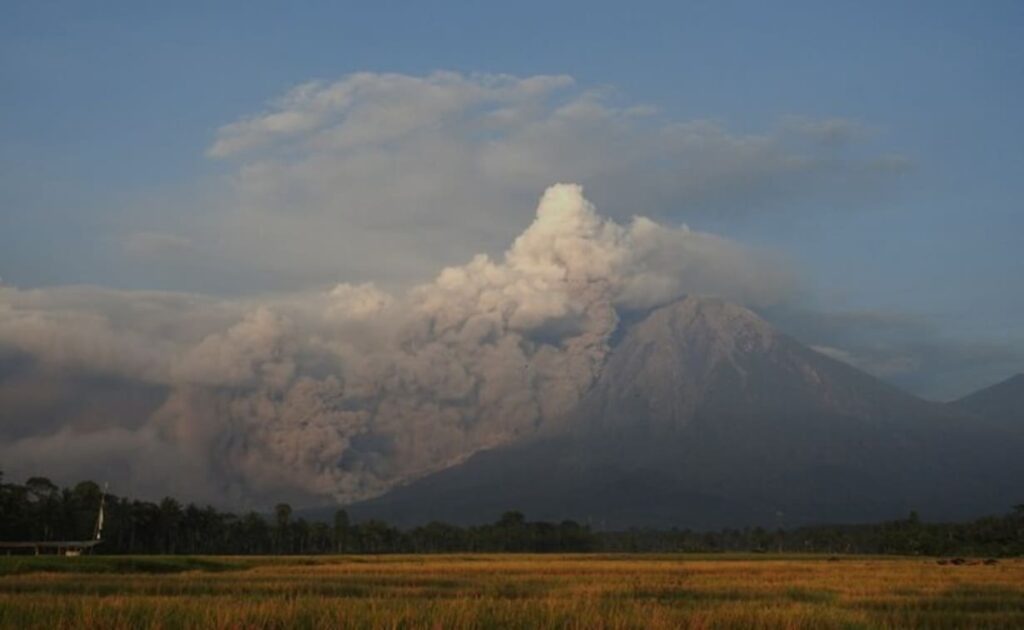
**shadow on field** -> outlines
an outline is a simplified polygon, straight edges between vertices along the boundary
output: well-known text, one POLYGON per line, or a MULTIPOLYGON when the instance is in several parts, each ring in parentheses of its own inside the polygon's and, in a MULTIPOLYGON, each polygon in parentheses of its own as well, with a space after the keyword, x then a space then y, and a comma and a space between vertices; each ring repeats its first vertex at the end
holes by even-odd
POLYGON ((0 575, 12 575, 42 572, 53 573, 118 573, 171 574, 192 571, 215 572, 242 570, 249 567, 245 563, 219 559, 196 557, 131 557, 101 556, 70 558, 58 556, 12 556, 0 558, 0 575))

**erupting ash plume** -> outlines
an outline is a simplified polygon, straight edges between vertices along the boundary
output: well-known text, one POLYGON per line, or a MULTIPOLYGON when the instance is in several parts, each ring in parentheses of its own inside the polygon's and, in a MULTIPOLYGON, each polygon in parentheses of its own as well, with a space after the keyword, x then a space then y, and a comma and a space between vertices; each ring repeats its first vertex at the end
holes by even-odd
POLYGON ((534 221, 498 260, 480 254, 465 265, 446 268, 433 280, 395 296, 370 284, 341 284, 327 291, 262 299, 226 301, 187 295, 72 288, 26 291, 0 287, 0 349, 54 379, 78 370, 120 382, 142 383, 159 393, 159 402, 138 422, 85 418, 49 428, 43 423, 2 437, 0 455, 8 473, 58 470, 69 476, 105 469, 125 475, 136 490, 250 504, 281 497, 330 497, 345 502, 380 494, 394 485, 456 463, 479 450, 499 445, 556 424, 599 376, 621 314, 653 308, 688 293, 714 294, 751 305, 769 304, 790 291, 791 277, 776 264, 733 242, 683 227, 668 227, 638 216, 625 226, 599 216, 577 185, 557 184, 544 192, 534 221))

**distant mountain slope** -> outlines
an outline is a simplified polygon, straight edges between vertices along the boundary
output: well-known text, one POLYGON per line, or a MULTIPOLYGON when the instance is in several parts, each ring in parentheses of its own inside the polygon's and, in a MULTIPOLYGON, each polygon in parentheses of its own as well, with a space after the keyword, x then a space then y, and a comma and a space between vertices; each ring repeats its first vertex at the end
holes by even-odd
POLYGON ((492 521, 505 509, 519 509, 532 518, 553 520, 571 518, 610 528, 644 525, 702 528, 834 521, 853 522, 904 516, 913 508, 930 518, 961 518, 1004 509, 1024 497, 1023 443, 996 425, 952 406, 922 401, 851 367, 824 356, 779 333, 750 310, 718 300, 690 297, 656 310, 624 332, 595 385, 561 429, 535 439, 476 455, 466 462, 350 508, 355 517, 379 517, 404 525, 435 519, 463 523, 492 521))
POLYGON ((1018 374, 1008 379, 992 386, 983 389, 955 401, 954 405, 1005 425, 1011 429, 1024 432, 1024 374, 1018 374))

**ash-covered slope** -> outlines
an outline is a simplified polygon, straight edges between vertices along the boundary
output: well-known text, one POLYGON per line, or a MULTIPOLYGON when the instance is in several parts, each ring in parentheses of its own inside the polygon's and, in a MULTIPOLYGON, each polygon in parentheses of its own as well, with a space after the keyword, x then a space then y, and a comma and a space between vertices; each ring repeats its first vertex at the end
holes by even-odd
POLYGON ((350 508, 356 517, 377 517, 405 525, 437 519, 465 523, 494 520, 503 510, 518 509, 535 519, 575 519, 610 528, 645 525, 701 528, 836 521, 851 522, 904 516, 913 508, 930 518, 960 518, 1004 509, 1024 496, 1024 466, 1018 461, 1021 443, 999 427, 953 407, 920 400, 855 369, 813 351, 777 331, 749 310, 719 300, 690 297, 656 310, 626 330, 594 386, 559 432, 479 454, 464 463, 350 508))

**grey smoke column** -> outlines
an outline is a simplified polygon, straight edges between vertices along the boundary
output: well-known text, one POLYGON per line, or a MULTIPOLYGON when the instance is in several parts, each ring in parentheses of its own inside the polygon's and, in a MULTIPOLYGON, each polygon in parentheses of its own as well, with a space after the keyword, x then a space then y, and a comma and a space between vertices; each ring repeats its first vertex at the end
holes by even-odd
POLYGON ((291 496, 331 496, 344 502, 376 495, 399 483, 457 463, 476 452, 508 442, 560 421, 600 375, 621 310, 646 310, 688 293, 712 293, 750 304, 771 303, 790 288, 789 276, 751 251, 722 238, 637 217, 625 226, 599 216, 576 185, 558 184, 545 191, 535 219, 499 260, 480 254, 466 264, 443 269, 434 280, 395 296, 371 284, 341 284, 328 291, 259 300, 218 301, 147 295, 147 308, 138 307, 134 294, 107 295, 95 306, 86 297, 56 299, 43 293, 1 289, 0 342, 51 366, 67 370, 91 370, 168 387, 167 399, 143 422, 134 428, 106 427, 78 436, 73 427, 23 437, 2 447, 4 458, 16 467, 57 460, 56 453, 73 443, 89 455, 66 464, 73 475, 100 458, 124 468, 139 487, 161 492, 209 488, 210 499, 242 503, 291 496), (162 310, 165 305, 187 311, 185 323, 162 310))

